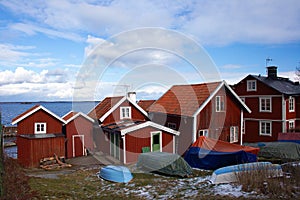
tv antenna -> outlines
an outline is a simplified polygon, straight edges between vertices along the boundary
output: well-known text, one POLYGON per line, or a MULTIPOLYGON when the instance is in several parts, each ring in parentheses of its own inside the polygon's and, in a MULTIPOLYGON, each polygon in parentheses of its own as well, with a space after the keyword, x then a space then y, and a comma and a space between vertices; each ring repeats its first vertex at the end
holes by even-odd
POLYGON ((266 60, 266 67, 268 67, 269 62, 273 61, 273 59, 269 57, 267 57, 266 60))
POLYGON ((129 94, 128 93, 128 89, 129 91, 130 85, 128 84, 116 84, 118 85, 114 85, 112 86, 119 87, 124 87, 125 91, 125 95, 129 94))

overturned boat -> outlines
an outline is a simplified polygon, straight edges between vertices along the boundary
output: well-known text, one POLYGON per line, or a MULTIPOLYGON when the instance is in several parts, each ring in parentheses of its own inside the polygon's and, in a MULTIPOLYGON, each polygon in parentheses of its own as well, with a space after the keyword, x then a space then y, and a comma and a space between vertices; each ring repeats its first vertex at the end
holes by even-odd
POLYGON ((250 163, 235 165, 220 168, 214 171, 211 178, 211 182, 214 184, 237 182, 239 180, 239 176, 249 174, 249 176, 253 175, 255 173, 259 175, 259 174, 263 174, 271 178, 280 177, 284 174, 283 173, 281 166, 277 164, 273 164, 270 162, 257 162, 253 163, 250 163))
POLYGON ((192 145, 185 154, 184 158, 188 163, 191 167, 196 168, 210 170, 214 170, 223 167, 233 165, 253 162, 257 162, 257 156, 259 148, 238 145, 227 142, 214 139, 203 136, 200 136, 192 145))
POLYGON ((98 177, 109 181, 121 183, 126 183, 132 180, 133 177, 132 174, 128 168, 124 166, 120 166, 108 165, 108 166, 101 168, 100 172, 98 173, 98 177))
POLYGON ((182 157, 177 154, 175 154, 164 152, 149 152, 147 153, 143 153, 139 155, 137 164, 137 168, 138 168, 144 171, 153 172, 157 172, 166 175, 175 176, 186 177, 192 174, 192 169, 189 165, 182 157))

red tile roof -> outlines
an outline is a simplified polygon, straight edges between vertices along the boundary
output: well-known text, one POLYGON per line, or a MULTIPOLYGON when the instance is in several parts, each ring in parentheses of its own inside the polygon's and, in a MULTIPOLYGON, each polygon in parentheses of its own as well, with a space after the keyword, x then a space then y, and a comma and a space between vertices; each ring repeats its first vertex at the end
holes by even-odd
POLYGON ((143 109, 146 111, 148 111, 148 108, 156 101, 154 100, 140 100, 139 102, 138 100, 138 105, 143 109))
POLYGON ((24 116, 32 111, 37 108, 41 106, 37 104, 38 105, 35 105, 29 109, 22 113, 16 117, 12 119, 12 123, 13 122, 24 116))
POLYGON ((65 120, 66 122, 68 120, 77 114, 79 112, 72 111, 70 112, 62 118, 65 120))
POLYGON ((95 108, 88 113, 88 116, 94 119, 99 119, 105 114, 116 104, 124 97, 122 96, 118 96, 120 97, 107 97, 97 105, 96 106, 95 108))
POLYGON ((222 82, 215 82, 211 83, 196 84, 188 85, 177 85, 173 86, 160 98, 149 108, 149 112, 158 112, 177 115, 189 116, 193 116, 199 108, 209 97, 217 88, 222 82))

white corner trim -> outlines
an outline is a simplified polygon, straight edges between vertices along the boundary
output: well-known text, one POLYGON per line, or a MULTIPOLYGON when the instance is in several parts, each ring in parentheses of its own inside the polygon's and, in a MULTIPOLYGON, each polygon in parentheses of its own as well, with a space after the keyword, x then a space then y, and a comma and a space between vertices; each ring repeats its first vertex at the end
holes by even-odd
POLYGON ((181 133, 178 131, 176 131, 167 127, 161 125, 150 121, 146 121, 146 122, 136 125, 133 126, 125 129, 121 130, 121 134, 122 136, 130 132, 149 126, 165 131, 178 136, 181 133))
POLYGON ((61 118, 52 112, 41 105, 31 111, 27 113, 21 117, 12 122, 12 125, 14 125, 23 120, 34 113, 41 109, 57 119, 65 124, 66 124, 66 121, 61 118))

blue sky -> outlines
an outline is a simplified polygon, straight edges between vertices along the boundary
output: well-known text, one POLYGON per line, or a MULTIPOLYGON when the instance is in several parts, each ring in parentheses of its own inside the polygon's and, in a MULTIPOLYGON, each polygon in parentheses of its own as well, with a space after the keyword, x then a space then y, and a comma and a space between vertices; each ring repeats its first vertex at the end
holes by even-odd
MULTIPOLYGON (((223 79, 232 84, 236 83, 248 74, 260 74, 265 75, 266 58, 273 58, 269 64, 278 66, 278 74, 296 81, 295 68, 300 65, 300 2, 296 0, 249 0, 241 1, 235 0, 221 1, 199 0, 195 1, 173 0, 160 1, 156 0, 145 1, 125 0, 51 0, 47 1, 37 0, 28 1, 22 0, 0 0, 0 101, 41 101, 70 100, 74 99, 74 91, 77 87, 78 76, 82 76, 84 66, 95 48, 104 44, 118 46, 113 39, 117 37, 123 46, 130 45, 138 40, 133 37, 121 37, 124 32, 147 27, 155 27, 178 32, 190 38, 203 47, 214 63, 217 71, 216 79, 223 79)), ((126 89, 119 85, 125 84, 130 86, 129 90, 134 90, 138 92, 138 98, 156 98, 173 84, 196 83, 210 80, 211 79, 196 76, 190 64, 183 59, 163 49, 145 49, 137 51, 133 51, 116 59, 102 74, 97 77, 97 85, 86 93, 94 93, 90 95, 83 94, 80 98, 88 100, 100 100, 105 97, 121 93, 126 89)), ((112 60, 117 53, 112 51, 104 52, 100 55, 112 60)), ((154 34, 147 36, 150 41, 158 42, 162 37, 154 34)), ((174 40, 164 47, 172 49, 178 41, 174 40)))

